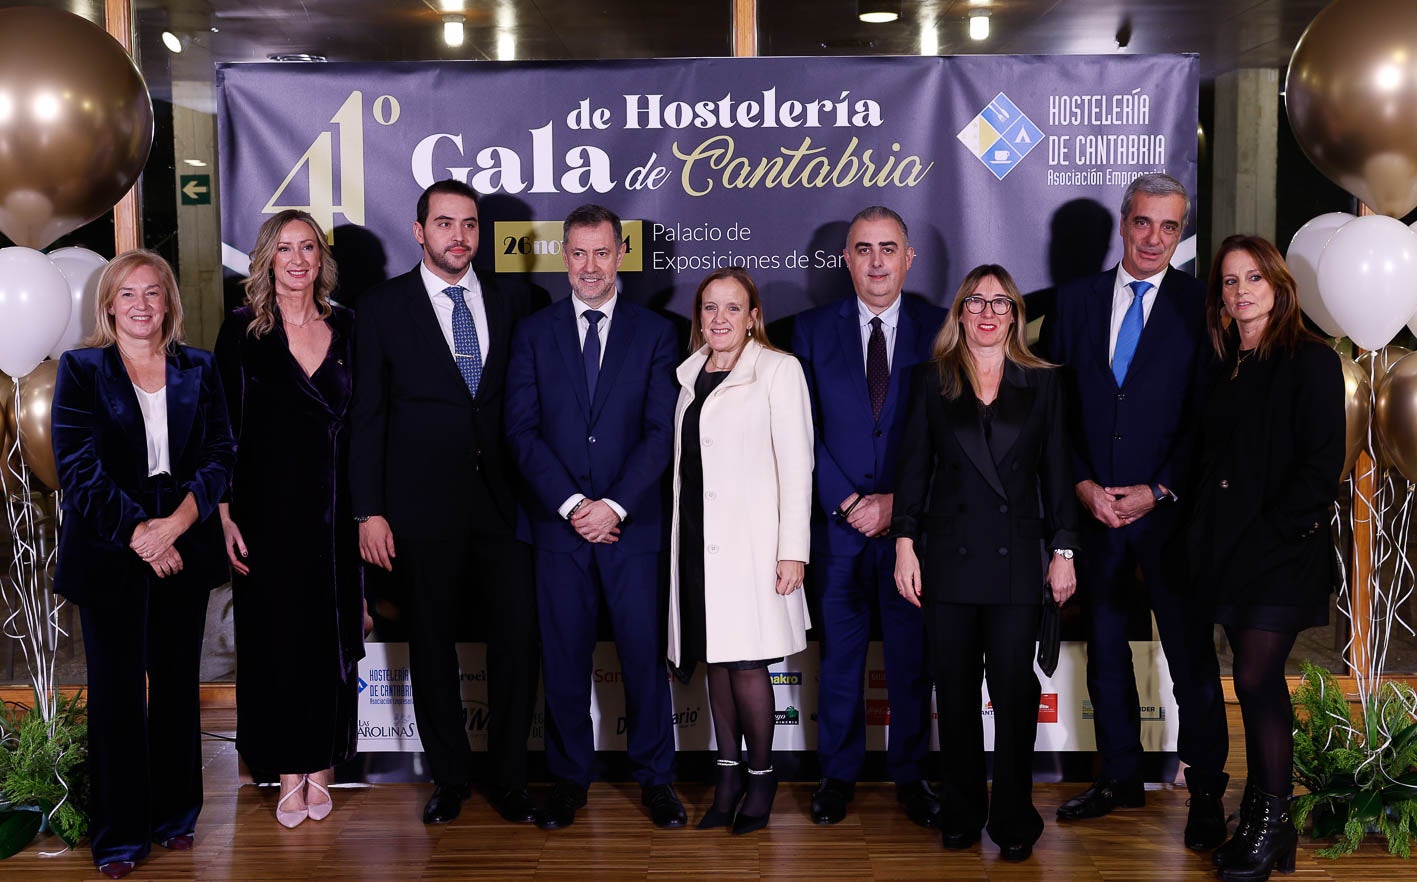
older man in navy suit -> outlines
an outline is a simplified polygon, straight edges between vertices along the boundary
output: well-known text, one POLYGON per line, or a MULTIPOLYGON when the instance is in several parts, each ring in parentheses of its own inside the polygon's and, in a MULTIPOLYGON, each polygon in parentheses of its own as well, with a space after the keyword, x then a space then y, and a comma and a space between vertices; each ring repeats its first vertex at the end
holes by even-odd
POLYGON ((627 709, 628 751, 652 819, 660 827, 683 827, 686 814, 671 785, 674 745, 664 646, 665 629, 660 579, 664 532, 662 480, 672 457, 676 353, 673 327, 667 320, 617 294, 616 273, 626 253, 620 220, 603 206, 585 205, 571 212, 564 224, 563 253, 572 295, 531 316, 516 327, 507 379, 506 429, 524 482, 523 500, 535 555, 547 715, 547 765, 556 782, 543 807, 539 823, 545 830, 567 827, 585 802, 595 755, 589 708, 597 614, 602 602, 608 610, 622 667, 627 709))
POLYGON ((935 335, 947 311, 901 294, 914 255, 903 219, 890 208, 875 206, 861 210, 851 222, 844 253, 857 296, 802 313, 795 322, 793 350, 802 361, 812 396, 816 426, 815 500, 820 510, 813 536, 813 565, 819 569, 821 661, 818 719, 819 752, 823 777, 811 801, 813 820, 828 825, 843 820, 865 757, 863 686, 867 646, 873 614, 879 614, 883 638, 890 717, 887 763, 908 816, 923 826, 932 825, 939 811, 939 801, 925 780, 925 760, 929 745, 931 688, 922 613, 894 590, 894 542, 885 537, 891 523, 894 481, 910 368, 930 358, 935 335))
POLYGON ((1162 548, 1176 526, 1175 501, 1186 492, 1186 468, 1208 346, 1204 315, 1204 287, 1196 278, 1169 266, 1189 217, 1190 201, 1181 182, 1161 173, 1136 178, 1125 191, 1121 212, 1124 253, 1119 267, 1062 288, 1044 337, 1049 356, 1063 365, 1075 405, 1074 468, 1077 495, 1087 510, 1079 571, 1080 594, 1087 600, 1091 618, 1087 678, 1103 772, 1094 785, 1057 809, 1060 820, 1101 817, 1116 808, 1143 806, 1139 702, 1127 632, 1128 611, 1143 590, 1153 613, 1172 677, 1179 714, 1178 750, 1191 795, 1185 842, 1190 849, 1213 849, 1226 835, 1222 796, 1229 778, 1224 772, 1228 739, 1210 612, 1169 580, 1162 563, 1162 548))

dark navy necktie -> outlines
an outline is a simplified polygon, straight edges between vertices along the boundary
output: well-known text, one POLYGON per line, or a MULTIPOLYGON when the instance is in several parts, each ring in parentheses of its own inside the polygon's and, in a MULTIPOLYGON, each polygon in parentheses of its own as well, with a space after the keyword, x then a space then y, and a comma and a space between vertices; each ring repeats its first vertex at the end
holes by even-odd
POLYGON ((1134 281, 1128 284, 1133 292, 1133 300, 1124 316, 1118 334, 1112 362, 1112 370, 1118 387, 1123 385, 1128 369, 1134 357, 1144 324, 1143 298, 1153 285, 1147 281, 1134 281))
POLYGON ((452 302, 452 325, 455 361, 470 392, 475 396, 479 388, 483 365, 479 342, 473 317, 462 296, 464 288, 460 286, 452 286, 442 291, 452 302))
POLYGON ((588 323, 586 334, 583 346, 583 356, 588 394, 593 400, 600 366, 601 345, 599 336, 598 325, 599 321, 605 317, 602 312, 595 310, 587 310, 582 314, 588 323))
POLYGON ((868 387, 873 418, 879 422, 889 384, 889 369, 886 344, 882 328, 882 320, 877 316, 870 321, 871 331, 868 339, 866 365, 868 387))

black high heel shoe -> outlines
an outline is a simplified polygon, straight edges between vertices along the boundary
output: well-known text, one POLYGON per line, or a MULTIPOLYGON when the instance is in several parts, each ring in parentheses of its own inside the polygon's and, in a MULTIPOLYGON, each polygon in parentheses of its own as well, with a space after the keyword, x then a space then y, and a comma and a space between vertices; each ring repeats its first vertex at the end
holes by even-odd
POLYGON ((1246 848, 1234 861, 1219 869, 1220 878, 1229 882, 1262 882, 1269 879, 1272 872, 1287 874, 1295 871, 1298 835, 1289 811, 1290 796, 1279 796, 1257 790, 1250 837, 1246 848))
POLYGON ((760 815, 749 815, 740 809, 733 821, 732 828, 732 834, 737 835, 746 834, 766 827, 770 817, 772 805, 778 783, 775 775, 774 768, 770 766, 763 770, 755 770, 748 767, 749 781, 749 787, 763 776, 768 776, 767 786, 769 791, 767 802, 768 808, 760 815))
POLYGON ((745 793, 739 770, 740 762, 735 760, 717 759, 716 764, 718 768, 718 778, 716 782, 714 804, 705 813, 697 825, 697 829, 707 829, 728 826, 732 823, 745 793), (729 807, 725 811, 717 808, 719 794, 728 791, 730 784, 737 786, 737 793, 728 801, 729 807))

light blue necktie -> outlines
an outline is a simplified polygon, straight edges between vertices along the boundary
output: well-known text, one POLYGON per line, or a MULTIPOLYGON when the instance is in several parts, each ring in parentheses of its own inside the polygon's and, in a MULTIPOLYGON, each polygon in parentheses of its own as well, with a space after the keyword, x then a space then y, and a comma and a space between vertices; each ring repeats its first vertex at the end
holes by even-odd
POLYGON ((455 354, 455 361, 472 395, 476 396, 480 383, 483 365, 477 333, 472 315, 462 296, 464 288, 459 285, 444 289, 443 293, 449 297, 453 304, 452 326, 455 354))
POLYGON ((1128 284, 1133 292, 1133 299, 1124 317, 1118 334, 1112 362, 1112 370, 1118 387, 1123 385, 1128 369, 1134 357, 1144 323, 1143 298, 1153 285, 1147 281, 1134 281, 1128 284))

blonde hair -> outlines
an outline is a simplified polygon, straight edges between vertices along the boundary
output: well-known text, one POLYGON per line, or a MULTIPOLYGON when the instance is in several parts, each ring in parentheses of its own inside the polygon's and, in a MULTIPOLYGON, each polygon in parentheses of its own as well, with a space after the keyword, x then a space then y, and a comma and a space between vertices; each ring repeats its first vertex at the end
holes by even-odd
POLYGON ((976 267, 968 273, 958 288, 946 319, 935 339, 932 358, 938 369, 942 396, 954 400, 963 393, 965 382, 978 395, 979 380, 974 360, 964 339, 962 315, 965 301, 985 278, 992 277, 998 281, 1012 305, 1013 328, 1006 338, 1005 359, 1027 368, 1049 368, 1055 366, 1032 354, 1026 342, 1026 316, 1024 300, 1009 272, 1001 265, 985 264, 976 267))
POLYGON ((737 282, 747 294, 750 322, 747 334, 748 339, 754 340, 767 350, 781 351, 768 340, 765 320, 758 288, 744 267, 733 266, 715 270, 701 281, 695 293, 689 347, 689 353, 698 352, 708 341, 702 326, 702 313, 704 294, 709 285, 719 280, 731 280, 737 282))
POLYGON ((254 313, 254 318, 248 327, 248 333, 257 338, 275 329, 278 320, 273 269, 272 265, 282 229, 290 222, 299 221, 307 224, 313 233, 320 253, 320 268, 314 288, 314 301, 320 320, 331 316, 330 296, 337 284, 338 274, 330 246, 322 229, 309 213, 295 209, 287 209, 276 214, 263 223, 257 234, 256 243, 250 255, 249 277, 243 283, 246 296, 245 301, 254 313))
POLYGON ((99 279, 95 304, 95 330, 84 342, 84 346, 103 347, 117 344, 116 321, 110 310, 120 290, 134 270, 146 266, 152 268, 156 274, 164 295, 164 311, 161 338, 162 351, 170 354, 176 351, 176 346, 185 342, 185 333, 182 304, 175 276, 169 264, 161 255, 149 250, 131 250, 118 255, 106 265, 99 279))

